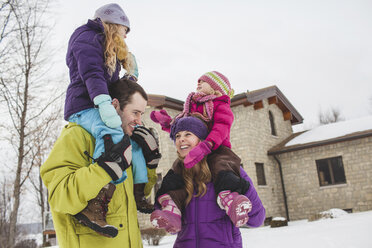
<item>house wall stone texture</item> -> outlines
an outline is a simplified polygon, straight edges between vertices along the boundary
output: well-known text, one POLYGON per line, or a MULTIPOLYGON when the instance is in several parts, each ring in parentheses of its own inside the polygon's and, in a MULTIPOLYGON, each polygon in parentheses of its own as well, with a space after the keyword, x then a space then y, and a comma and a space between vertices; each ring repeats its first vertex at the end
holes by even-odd
POLYGON ((350 209, 354 212, 372 210, 372 137, 358 139, 310 148, 278 155, 279 159, 282 164, 288 203, 290 219, 294 220, 307 218, 316 213, 333 208, 350 209), (320 187, 316 164, 315 160, 334 157, 341 156, 343 162, 346 179, 346 184, 324 186, 320 187))
POLYGON ((247 107, 240 105, 232 108, 235 118, 232 128, 231 133, 232 148, 242 160, 244 168, 253 181, 255 187, 266 210, 266 216, 269 217, 281 216, 285 217, 285 212, 283 200, 283 195, 279 173, 278 166, 274 159, 267 155, 267 151, 272 147, 280 142, 292 134, 292 126, 289 120, 285 121, 282 112, 276 104, 268 104, 268 100, 263 100, 263 108, 255 110, 253 105, 247 107), (263 163, 267 186, 258 186, 256 172, 255 163, 263 163), (269 118, 269 110, 273 115, 277 136, 271 135, 271 128, 269 118))

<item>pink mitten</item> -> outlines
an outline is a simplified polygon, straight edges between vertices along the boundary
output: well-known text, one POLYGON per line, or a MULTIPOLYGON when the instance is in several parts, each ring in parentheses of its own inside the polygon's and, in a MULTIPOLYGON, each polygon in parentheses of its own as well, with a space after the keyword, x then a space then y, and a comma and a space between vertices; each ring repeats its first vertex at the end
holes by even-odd
POLYGON ((162 130, 166 131, 170 133, 170 124, 172 120, 172 119, 168 114, 166 111, 166 110, 163 109, 159 111, 152 111, 150 115, 150 118, 155 122, 160 124, 162 128, 162 130))
POLYGON ((211 153, 211 145, 206 141, 202 141, 187 154, 184 160, 184 164, 185 168, 190 168, 192 167, 199 162, 207 155, 211 153))

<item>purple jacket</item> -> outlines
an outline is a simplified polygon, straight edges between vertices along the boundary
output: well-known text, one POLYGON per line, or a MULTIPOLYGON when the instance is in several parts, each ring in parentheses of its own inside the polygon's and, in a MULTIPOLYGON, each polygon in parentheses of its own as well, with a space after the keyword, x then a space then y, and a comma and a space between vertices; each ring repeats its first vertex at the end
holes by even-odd
MULTIPOLYGON (((199 248, 211 247, 216 248, 242 248, 242 240, 239 228, 234 227, 229 218, 224 211, 220 209, 216 202, 216 198, 213 183, 207 183, 207 193, 202 197, 194 197, 182 213, 182 227, 177 237, 174 248, 190 248, 188 247, 199 248)), ((249 220, 247 225, 251 227, 258 227, 263 224, 265 217, 265 210, 251 180, 243 169, 241 167, 241 177, 250 182, 250 187, 245 195, 249 198, 252 204, 252 210, 249 214, 249 220)))
POLYGON ((101 94, 108 94, 108 84, 109 84, 119 79, 119 73, 121 68, 119 63, 117 63, 116 70, 111 78, 105 65, 104 52, 104 41, 105 43, 104 28, 99 18, 95 20, 88 20, 88 23, 76 29, 70 38, 66 58, 66 63, 69 68, 70 82, 66 94, 64 117, 67 122, 70 115, 86 109, 94 107, 93 100, 94 97, 101 94))

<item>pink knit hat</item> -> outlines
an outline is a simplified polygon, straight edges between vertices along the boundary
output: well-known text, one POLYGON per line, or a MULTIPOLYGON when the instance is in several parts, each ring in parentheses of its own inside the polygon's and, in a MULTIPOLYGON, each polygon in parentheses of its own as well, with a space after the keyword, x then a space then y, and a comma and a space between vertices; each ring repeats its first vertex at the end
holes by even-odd
POLYGON ((231 87, 229 80, 222 74, 216 71, 210 71, 212 72, 208 72, 201 76, 198 80, 198 82, 203 81, 209 84, 214 90, 218 91, 223 95, 228 95, 231 99, 234 95, 234 91, 231 87))

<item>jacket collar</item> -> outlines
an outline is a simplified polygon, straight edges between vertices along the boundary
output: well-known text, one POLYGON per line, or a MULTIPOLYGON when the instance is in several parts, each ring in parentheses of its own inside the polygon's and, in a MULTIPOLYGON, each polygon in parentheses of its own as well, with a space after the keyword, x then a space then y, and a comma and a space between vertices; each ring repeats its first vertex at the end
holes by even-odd
POLYGON ((225 95, 222 95, 222 96, 215 98, 214 101, 220 101, 230 103, 230 101, 231 101, 229 96, 225 95))
POLYGON ((99 19, 101 18, 97 18, 93 20, 88 19, 87 26, 92 29, 97 30, 99 32, 104 32, 104 28, 101 20, 99 19))

